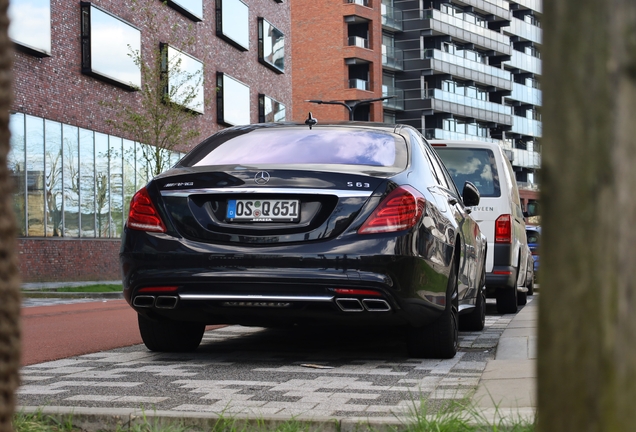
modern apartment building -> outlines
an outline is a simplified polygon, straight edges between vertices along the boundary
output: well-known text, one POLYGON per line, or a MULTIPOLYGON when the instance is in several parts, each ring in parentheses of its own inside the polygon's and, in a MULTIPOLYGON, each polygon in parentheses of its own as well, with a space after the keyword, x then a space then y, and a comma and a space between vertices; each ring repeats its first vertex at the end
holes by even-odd
POLYGON ((203 138, 227 126, 289 119, 292 107, 290 3, 282 0, 137 0, 93 0, 89 1, 33 0, 11 0, 9 14, 11 21, 10 36, 15 43, 14 76, 14 99, 11 116, 12 148, 8 163, 16 182, 15 207, 19 228, 18 250, 23 281, 119 279, 118 251, 128 204, 133 193, 150 179, 152 168, 144 153, 148 143, 138 142, 112 124, 119 102, 141 107, 140 86, 148 85, 132 54, 137 51, 150 66, 160 44, 167 44, 168 58, 177 58, 190 77, 199 76, 203 79, 185 83, 195 88, 195 97, 187 101, 169 93, 177 84, 170 77, 166 90, 170 102, 196 112, 197 116, 188 127, 200 131, 199 137, 174 148, 170 156, 173 161, 203 138), (180 45, 173 43, 175 33, 182 40, 191 39, 192 44, 180 45), (159 32, 152 31, 151 20, 158 24, 159 32))
POLYGON ((538 81, 541 71, 540 48, 542 39, 541 22, 542 0, 452 0, 328 0, 317 5, 307 0, 295 0, 292 5, 294 108, 293 119, 300 122, 310 109, 318 120, 347 120, 347 110, 336 105, 316 105, 304 100, 336 100, 349 102, 386 96, 392 98, 358 107, 356 119, 403 123, 417 127, 428 139, 456 139, 497 141, 504 147, 514 166, 525 205, 531 204, 538 199, 536 172, 540 165, 539 142, 541 135, 540 113, 541 97, 538 81))

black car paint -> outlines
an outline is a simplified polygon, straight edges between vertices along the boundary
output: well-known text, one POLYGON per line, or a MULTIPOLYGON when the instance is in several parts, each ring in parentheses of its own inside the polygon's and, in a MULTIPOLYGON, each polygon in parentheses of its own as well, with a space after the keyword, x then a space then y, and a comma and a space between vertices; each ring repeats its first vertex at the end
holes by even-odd
MULTIPOLYGON (((179 300, 175 307, 170 309, 133 307, 138 313, 155 318, 222 324, 273 325, 293 322, 373 325, 399 325, 424 326, 439 317, 450 299, 446 289, 452 258, 464 263, 460 269, 458 303, 469 308, 474 305, 478 277, 484 244, 466 244, 462 232, 471 221, 456 191, 440 190, 426 170, 415 171, 414 167, 427 164, 422 153, 413 150, 412 135, 398 126, 395 131, 405 137, 412 160, 406 170, 396 174, 372 172, 333 173, 316 170, 311 176, 290 170, 268 169, 271 177, 268 187, 293 186, 298 188, 348 190, 348 183, 363 178, 369 185, 370 196, 339 200, 336 205, 358 207, 357 211, 329 213, 302 233, 295 226, 267 229, 229 225, 221 221, 213 226, 202 226, 200 218, 179 212, 178 198, 161 197, 167 191, 199 189, 202 195, 207 189, 232 187, 235 191, 256 187, 253 178, 263 167, 235 167, 231 170, 201 174, 204 169, 175 167, 147 184, 148 192, 168 229, 167 233, 151 233, 125 228, 120 255, 125 298, 131 304, 138 290, 145 287, 177 285, 179 296, 203 294, 308 296, 337 298, 333 288, 353 288, 377 290, 392 309, 384 312, 345 313, 332 302, 295 301, 286 307, 237 307, 220 300, 179 300), (426 213, 412 229, 396 233, 365 235, 358 234, 357 230, 387 194, 397 186, 410 183, 426 198, 426 213), (442 197, 455 193, 457 203, 442 197)), ((197 212, 196 197, 187 206, 197 212)), ((241 134, 259 126, 241 127, 241 134)))

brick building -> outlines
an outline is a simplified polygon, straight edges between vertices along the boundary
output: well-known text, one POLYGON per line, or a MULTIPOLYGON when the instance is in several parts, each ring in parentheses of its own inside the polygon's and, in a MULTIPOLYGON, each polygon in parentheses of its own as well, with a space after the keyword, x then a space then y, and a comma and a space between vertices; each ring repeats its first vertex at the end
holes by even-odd
MULTIPOLYGON (((146 143, 137 142, 107 122, 116 118, 116 108, 107 107, 120 101, 141 107, 138 87, 146 84, 130 53, 138 49, 144 62, 151 65, 161 43, 168 43, 168 51, 180 59, 185 69, 204 78, 192 83, 196 91, 195 104, 183 102, 184 106, 199 113, 189 126, 201 132, 199 138, 184 143, 170 153, 172 162, 202 139, 227 126, 288 119, 292 109, 291 78, 291 29, 289 3, 281 0, 140 0, 135 8, 130 0, 94 0, 87 2, 60 0, 11 0, 9 14, 11 20, 10 35, 16 46, 14 65, 14 99, 11 116, 12 148, 8 163, 16 182, 15 206, 19 228, 18 250, 23 281, 56 281, 119 279, 118 254, 121 234, 132 194, 150 179, 152 168, 142 152, 146 143), (151 31, 150 19, 160 23, 160 32, 151 31), (186 46, 175 42, 193 38, 193 43, 186 46)), ((170 102, 182 103, 176 95, 170 102)))

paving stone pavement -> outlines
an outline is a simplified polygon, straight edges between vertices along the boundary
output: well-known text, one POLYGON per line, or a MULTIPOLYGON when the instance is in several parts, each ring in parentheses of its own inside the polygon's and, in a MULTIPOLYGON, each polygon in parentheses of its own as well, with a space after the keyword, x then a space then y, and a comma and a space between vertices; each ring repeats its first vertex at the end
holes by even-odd
POLYGON ((18 404, 22 407, 42 406, 147 409, 178 413, 216 413, 257 415, 300 415, 350 417, 387 417, 411 413, 424 399, 429 414, 450 400, 464 400, 474 393, 488 361, 493 359, 499 337, 515 315, 488 315, 484 332, 460 332, 460 352, 450 360, 425 360, 408 358, 405 339, 394 330, 360 331, 318 329, 270 329, 230 326, 205 332, 203 343, 196 352, 174 354, 154 353, 139 345, 22 367, 22 384, 18 392, 18 404))

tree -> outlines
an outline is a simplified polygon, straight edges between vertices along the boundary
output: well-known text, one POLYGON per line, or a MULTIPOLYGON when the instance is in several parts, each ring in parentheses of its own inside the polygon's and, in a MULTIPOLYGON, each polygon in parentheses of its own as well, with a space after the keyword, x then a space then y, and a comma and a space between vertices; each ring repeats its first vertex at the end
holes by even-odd
POLYGON ((144 25, 144 33, 156 48, 142 55, 141 51, 132 49, 129 54, 141 72, 141 87, 137 88, 135 100, 119 98, 115 101, 103 101, 102 105, 111 109, 115 114, 114 118, 107 120, 108 124, 128 138, 141 143, 142 159, 151 166, 152 175, 158 175, 169 167, 171 151, 199 136, 199 132, 192 123, 204 106, 203 93, 203 67, 192 67, 192 59, 186 54, 194 45, 193 29, 191 25, 186 28, 178 24, 169 22, 167 17, 159 17, 154 0, 139 0, 131 2, 133 11, 142 18, 144 25))
POLYGON ((552 0, 544 2, 543 91, 543 139, 541 196, 543 213, 543 231, 541 259, 538 359, 538 395, 539 431, 625 431, 634 429, 633 403, 636 399, 636 201, 636 62, 636 2, 628 0, 552 0))
POLYGON ((19 384, 20 350, 20 333, 19 320, 21 304, 19 290, 20 283, 15 248, 17 229, 13 205, 13 184, 7 164, 9 149, 9 110, 12 98, 11 82, 12 78, 11 71, 13 54, 11 48, 12 44, 8 36, 8 20, 7 16, 8 0, 0 0, 0 432, 13 431, 12 422, 16 403, 15 392, 19 384))

